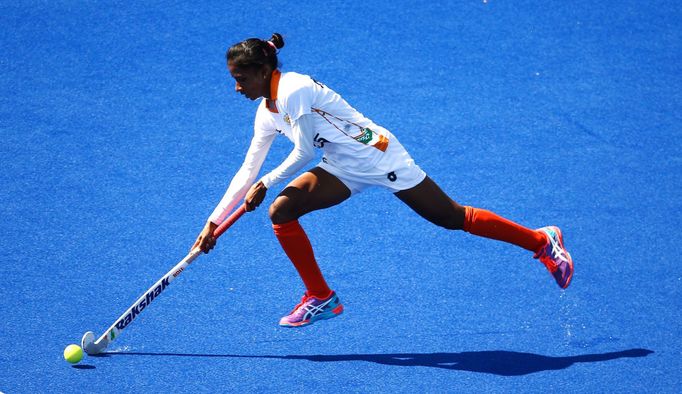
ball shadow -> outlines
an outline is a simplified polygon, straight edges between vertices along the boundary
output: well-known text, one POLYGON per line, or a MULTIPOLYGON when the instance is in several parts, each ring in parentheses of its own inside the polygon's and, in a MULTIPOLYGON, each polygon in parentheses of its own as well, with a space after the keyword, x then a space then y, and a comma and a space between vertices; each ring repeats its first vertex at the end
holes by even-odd
POLYGON ((85 364, 80 364, 78 365, 73 365, 72 368, 82 370, 88 370, 95 369, 97 368, 93 365, 85 364))

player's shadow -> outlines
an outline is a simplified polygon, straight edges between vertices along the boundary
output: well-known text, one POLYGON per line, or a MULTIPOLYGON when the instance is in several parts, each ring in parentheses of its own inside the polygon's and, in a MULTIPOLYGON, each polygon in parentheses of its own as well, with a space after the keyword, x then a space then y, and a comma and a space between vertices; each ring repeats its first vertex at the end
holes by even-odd
POLYGON ((315 362, 329 362, 362 361, 394 366, 412 367, 417 366, 484 373, 506 376, 519 376, 543 371, 564 369, 576 363, 589 363, 600 362, 624 358, 644 357, 655 352, 647 349, 631 349, 615 352, 559 357, 546 356, 530 353, 507 351, 479 351, 452 353, 413 353, 377 354, 321 355, 287 355, 283 356, 267 355, 237 355, 203 354, 151 353, 137 353, 133 352, 117 353, 107 353, 107 355, 130 355, 228 358, 258 358, 292 360, 307 360, 315 362))
POLYGON ((285 356, 281 358, 290 359, 304 359, 317 362, 355 361, 364 361, 387 365, 400 366, 418 366, 484 373, 506 376, 519 376, 543 371, 564 369, 576 363, 587 363, 600 362, 629 357, 644 357, 654 352, 646 349, 631 349, 623 351, 598 354, 588 354, 573 356, 555 357, 529 353, 506 351, 478 351, 454 353, 398 354, 332 355, 294 356, 285 356))

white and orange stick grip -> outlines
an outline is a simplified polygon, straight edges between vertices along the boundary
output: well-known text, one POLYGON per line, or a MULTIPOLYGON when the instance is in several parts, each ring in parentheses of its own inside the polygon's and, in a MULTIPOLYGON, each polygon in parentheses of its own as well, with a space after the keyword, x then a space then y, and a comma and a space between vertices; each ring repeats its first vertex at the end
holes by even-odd
MULTIPOLYGON (((91 331, 86 332, 82 337, 81 346, 88 355, 95 355, 100 353, 106 349, 109 343, 116 339, 127 326, 131 324, 138 315, 144 310, 168 287, 170 283, 182 273, 202 252, 200 248, 194 248, 178 263, 134 302, 101 336, 95 341, 95 334, 91 331)), ((222 223, 213 231, 213 236, 217 239, 245 213, 245 205, 242 205, 236 210, 222 223)))

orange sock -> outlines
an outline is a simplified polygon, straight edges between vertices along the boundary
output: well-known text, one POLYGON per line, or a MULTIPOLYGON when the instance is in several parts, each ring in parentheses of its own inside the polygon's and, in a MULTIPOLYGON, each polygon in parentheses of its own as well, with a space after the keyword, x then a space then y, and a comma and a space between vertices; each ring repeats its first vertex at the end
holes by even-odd
POLYGON ((487 210, 466 206, 465 220, 464 225, 464 231, 483 237, 499 240, 519 246, 529 251, 536 252, 545 245, 547 241, 545 236, 541 233, 515 223, 487 210))
POLYGON ((305 232, 297 220, 281 224, 273 224, 274 232, 285 252, 294 265, 303 281, 307 290, 307 295, 323 299, 328 297, 332 293, 323 276, 315 259, 312 247, 308 238, 305 232))

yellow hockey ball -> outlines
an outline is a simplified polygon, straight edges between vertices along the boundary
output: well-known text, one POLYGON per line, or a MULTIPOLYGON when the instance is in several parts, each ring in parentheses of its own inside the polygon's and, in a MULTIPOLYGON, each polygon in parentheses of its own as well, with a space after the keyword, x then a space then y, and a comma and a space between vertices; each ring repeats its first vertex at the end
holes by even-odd
POLYGON ((69 344, 64 350, 63 354, 65 360, 72 364, 76 364, 82 360, 83 355, 83 351, 80 346, 73 344, 69 344))

